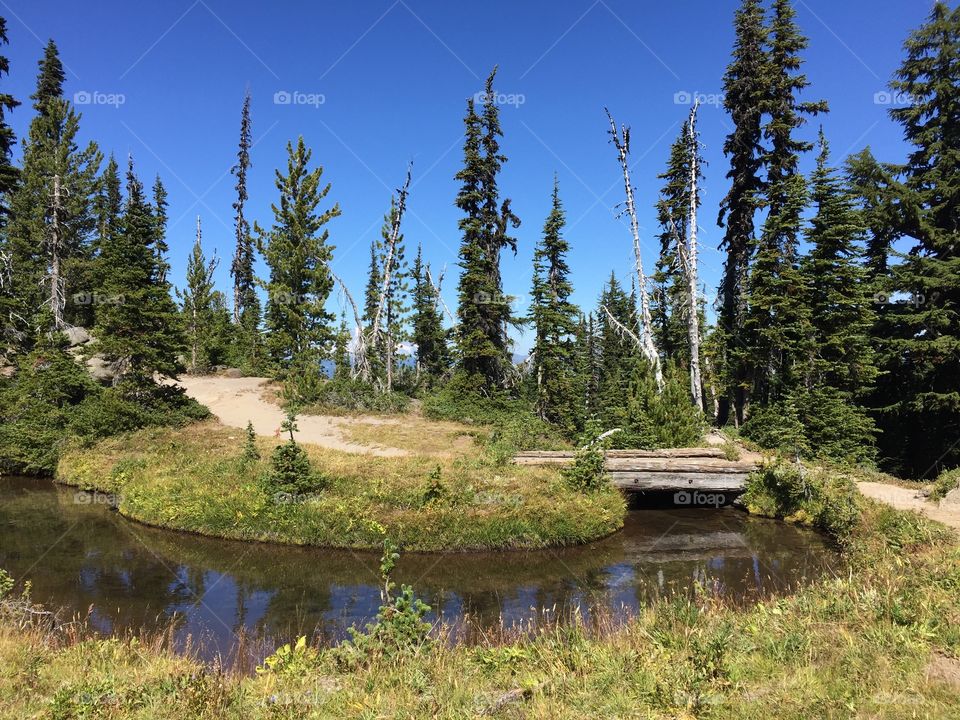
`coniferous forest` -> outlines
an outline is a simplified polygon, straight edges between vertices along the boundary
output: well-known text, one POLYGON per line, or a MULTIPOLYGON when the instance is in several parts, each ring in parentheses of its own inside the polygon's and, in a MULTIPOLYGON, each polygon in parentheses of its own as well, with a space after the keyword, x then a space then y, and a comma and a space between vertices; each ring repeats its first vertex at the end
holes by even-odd
MULTIPOLYGON (((166 74, 211 96, 191 106, 188 89, 137 83, 170 105, 149 137, 190 148, 168 164, 137 136, 152 158, 90 139, 111 134, 86 91, 72 93, 70 59, 51 38, 33 68, 17 60, 25 20, 0 1, 0 23, 0 718, 757 718, 960 718, 960 8, 938 0, 904 38, 885 91, 873 96, 898 153, 849 142, 843 102, 822 69, 832 57, 810 40, 826 30, 870 72, 866 62, 802 0, 737 0, 726 36, 695 27, 705 2, 665 42, 700 74, 717 36, 729 61, 714 73, 722 94, 675 93, 673 125, 657 140, 651 127, 652 74, 617 65, 604 85, 592 73, 622 51, 588 24, 600 17, 623 26, 672 77, 680 78, 604 0, 593 3, 522 76, 580 31, 596 54, 564 57, 605 97, 590 138, 580 138, 586 102, 544 67, 536 78, 551 100, 532 115, 577 137, 569 165, 528 123, 504 114, 526 97, 504 92, 490 48, 513 37, 493 0, 482 28, 476 7, 437 2, 438 23, 456 20, 450 45, 406 1, 398 0, 337 59, 321 80, 368 38, 366 74, 333 73, 330 87, 350 76, 347 120, 377 167, 397 163, 396 147, 412 145, 380 192, 344 172, 330 146, 307 141, 318 123, 372 176, 378 175, 318 114, 285 116, 303 126, 281 139, 257 88, 232 97, 236 68, 216 44, 168 47, 166 74), (462 105, 439 100, 438 45, 483 86, 462 105), (387 116, 391 95, 364 115, 386 58, 392 91, 436 85, 387 116), (456 141, 431 165, 417 155, 441 110, 457 128, 456 141), (230 167, 202 196, 188 187, 175 167, 215 165, 220 154, 230 167), (215 140, 203 140, 204 123, 227 106, 234 120, 215 140), (561 166, 514 172, 541 145, 561 166), (484 44, 483 76, 457 55, 472 43, 484 44), (409 20, 439 43, 417 48, 402 31, 409 20), (570 165, 602 173, 609 190, 601 196, 570 165), (609 225, 580 225, 596 207, 609 225), (356 249, 363 267, 341 262, 356 249), (181 184, 196 200, 184 210, 181 184)), ((229 10, 267 36, 286 23, 278 52, 313 66, 325 39, 375 4, 236 5, 229 10)), ((194 11, 281 79, 208 3, 198 0, 133 64, 129 73, 194 11)), ((323 105, 325 96, 278 91, 273 105, 323 105)), ((681 11, 646 5, 626 10, 659 23, 681 11)), ((131 5, 138 22, 156 9, 131 5)))
MULTIPOLYGON (((384 211, 382 235, 371 246, 367 287, 350 289, 329 268, 335 249, 327 225, 340 214, 335 183, 301 138, 288 144, 287 166, 277 169, 270 227, 248 222, 247 173, 253 159, 251 95, 242 98, 234 179, 235 250, 228 266, 233 287, 217 289, 212 279, 220 259, 204 248, 199 220, 185 278, 170 277, 166 229, 168 210, 163 178, 141 179, 133 157, 119 158, 83 138, 81 116, 64 92, 65 73, 56 43, 50 40, 38 64, 36 90, 28 99, 2 95, 1 113, 30 109, 34 116, 23 139, 2 124, 0 267, 4 376, 0 390, 2 456, 8 469, 49 472, 66 437, 93 439, 148 425, 182 422, 204 411, 157 378, 227 366, 283 380, 298 403, 396 410, 417 397, 438 417, 525 415, 539 419, 544 433, 574 440, 590 428, 621 430, 611 440, 621 448, 682 445, 708 425, 730 428, 761 446, 844 463, 871 464, 907 477, 932 477, 960 460, 960 275, 958 253, 957 42, 960 16, 943 3, 935 4, 927 22, 910 35, 890 90, 912 100, 888 113, 911 150, 906 157, 875 158, 868 147, 838 158, 817 120, 830 110, 827 100, 812 101, 803 67, 807 43, 791 2, 745 0, 734 16, 735 42, 722 82, 730 129, 724 147, 728 168, 704 168, 694 105, 672 145, 658 198, 636 197, 630 175, 631 131, 608 114, 612 173, 615 154, 624 176, 623 212, 630 218, 637 263, 628 287, 614 274, 596 283, 596 306, 574 306, 563 197, 571 188, 542 187, 552 204, 547 218, 523 218, 544 228, 534 254, 530 305, 520 317, 503 288, 501 268, 517 249, 511 231, 521 224, 499 179, 511 145, 501 129, 493 69, 483 92, 466 103, 461 167, 450 195, 461 213, 457 277, 443 278, 420 247, 407 247, 402 226, 412 173, 384 211), (697 215, 704 187, 723 192, 719 217, 725 261, 714 307, 707 307, 697 269, 697 227, 715 220, 697 215), (655 204, 660 255, 641 258, 636 206, 655 204), (534 338, 528 356, 518 361, 511 346, 514 328, 534 338), (443 280, 457 288, 454 309, 441 298, 443 280), (804 155, 815 157, 815 169, 806 176, 798 169, 804 155), (339 313, 332 309, 337 293, 348 297, 339 313), (17 142, 22 145, 22 163, 10 161, 17 142)), ((3 73, 30 71, 2 63, 3 73)))

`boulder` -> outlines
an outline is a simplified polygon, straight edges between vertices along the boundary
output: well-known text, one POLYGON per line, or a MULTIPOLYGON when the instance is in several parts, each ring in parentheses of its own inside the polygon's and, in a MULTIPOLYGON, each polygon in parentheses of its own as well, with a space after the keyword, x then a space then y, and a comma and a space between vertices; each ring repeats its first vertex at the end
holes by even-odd
POLYGON ((238 368, 227 368, 222 373, 224 377, 229 378, 243 378, 243 371, 238 368))
POLYGON ((960 486, 950 491, 941 499, 940 504, 942 506, 947 506, 960 508, 960 486))
POLYGON ((101 383, 110 383, 117 375, 116 369, 112 363, 104 359, 103 355, 94 355, 86 360, 86 367, 91 377, 101 383))
POLYGON ((81 327, 72 327, 63 331, 68 341, 69 347, 75 347, 89 343, 92 339, 88 331, 81 327))
POLYGON ((0 377, 7 378, 13 377, 16 373, 16 367, 11 365, 2 365, 0 368, 0 377))

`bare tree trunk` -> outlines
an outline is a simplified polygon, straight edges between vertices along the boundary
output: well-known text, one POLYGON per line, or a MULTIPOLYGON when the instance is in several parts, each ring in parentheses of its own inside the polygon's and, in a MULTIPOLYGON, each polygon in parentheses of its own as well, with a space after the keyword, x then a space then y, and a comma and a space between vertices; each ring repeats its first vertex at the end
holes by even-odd
POLYGON ((345 283, 331 269, 331 275, 339 285, 344 295, 351 306, 355 321, 355 326, 357 330, 357 341, 354 353, 354 364, 352 372, 353 379, 359 378, 362 382, 370 383, 370 369, 366 341, 362 330, 363 326, 362 317, 356 304, 345 283))
POLYGON ((626 211, 629 216, 633 245, 640 303, 641 347, 643 354, 652 365, 658 388, 663 389, 663 378, 661 365, 652 330, 652 320, 646 276, 643 269, 639 229, 628 163, 630 130, 624 125, 619 133, 617 126, 608 109, 607 114, 611 126, 610 133, 618 154, 624 180, 626 199, 626 211))
POLYGON ((441 293, 441 289, 442 281, 445 269, 440 273, 436 282, 433 281, 429 266, 426 267, 426 276, 432 287, 436 295, 436 305, 442 308, 450 320, 452 324, 456 325, 456 320, 454 315, 449 308, 443 299, 441 293))
MULTIPOLYGON (((384 266, 383 278, 378 305, 371 332, 371 344, 376 348, 378 344, 381 318, 386 304, 389 300, 388 296, 395 248, 399 238, 402 219, 405 209, 411 178, 412 167, 408 166, 405 183, 399 194, 396 212, 395 212, 388 241, 387 256, 384 266)), ((385 361, 387 372, 386 392, 390 392, 392 388, 392 354, 391 350, 392 340, 391 331, 388 326, 386 334, 385 349, 385 361)))
POLYGON ((697 245, 698 165, 698 145, 696 133, 696 117, 699 101, 695 99, 688 121, 688 149, 690 160, 689 205, 686 260, 686 272, 688 284, 689 302, 688 331, 690 350, 690 385, 693 402, 702 412, 704 408, 702 394, 702 381, 700 365, 700 332, 698 306, 698 249, 697 245))
POLYGON ((53 180, 51 223, 49 236, 50 270, 50 294, 49 303, 53 318, 53 326, 55 331, 61 330, 64 326, 63 312, 65 305, 64 283, 61 266, 63 243, 59 219, 62 210, 60 176, 55 174, 53 180))

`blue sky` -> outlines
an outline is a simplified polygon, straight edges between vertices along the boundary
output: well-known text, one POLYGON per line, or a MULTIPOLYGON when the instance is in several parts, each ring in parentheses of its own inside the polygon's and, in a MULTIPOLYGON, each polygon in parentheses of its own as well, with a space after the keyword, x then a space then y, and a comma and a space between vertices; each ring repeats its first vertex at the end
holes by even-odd
MULTIPOLYGON (((519 253, 503 257, 504 290, 522 297, 529 292, 532 252, 546 216, 553 175, 557 172, 566 209, 576 301, 591 308, 611 269, 627 283, 632 273, 632 251, 627 222, 616 214, 624 193, 613 149, 608 143, 604 106, 632 129, 632 158, 646 267, 651 269, 657 250, 654 205, 668 149, 688 111, 690 95, 701 93, 700 127, 707 165, 700 222, 702 279, 711 302, 722 269, 716 207, 726 188, 722 142, 731 125, 720 104, 721 80, 732 48, 734 0, 658 3, 623 0, 441 2, 437 0, 366 0, 354 2, 275 2, 188 0, 149 3, 0 0, 0 14, 7 18, 11 75, 2 82, 23 104, 10 118, 19 138, 27 132, 38 59, 47 38, 55 38, 67 69, 66 94, 82 103, 82 134, 122 160, 131 152, 147 184, 159 172, 170 193, 169 239, 174 282, 181 284, 198 213, 203 221, 205 247, 222 257, 217 281, 227 291, 232 239, 233 176, 242 96, 250 87, 255 142, 248 214, 265 226, 272 218, 274 168, 285 166, 285 143, 302 133, 344 214, 329 224, 335 268, 357 296, 363 291, 370 240, 377 236, 393 190, 402 182, 407 162, 414 161, 413 185, 404 229, 411 259, 418 241, 435 269, 447 266, 444 295, 454 308, 459 215, 455 206, 465 99, 479 91, 489 70, 497 63, 507 162, 500 185, 524 223, 518 231, 519 253)), ((827 98, 832 111, 822 119, 836 162, 869 144, 880 159, 900 162, 905 152, 899 128, 887 118, 891 97, 881 94, 901 59, 903 40, 929 13, 931 1, 894 2, 797 0, 798 23, 810 39, 805 68, 812 83, 808 99, 827 98)), ((518 337, 518 351, 527 348, 530 338, 518 337)), ((813 139, 816 125, 803 131, 813 139)))

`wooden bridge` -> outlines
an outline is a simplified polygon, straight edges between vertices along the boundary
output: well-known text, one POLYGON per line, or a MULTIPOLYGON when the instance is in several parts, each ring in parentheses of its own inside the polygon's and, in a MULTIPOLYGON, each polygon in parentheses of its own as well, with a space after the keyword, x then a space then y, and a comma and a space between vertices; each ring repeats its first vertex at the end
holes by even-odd
MULTIPOLYGON (((606 466, 613 485, 627 492, 694 491, 708 493, 736 494, 744 490, 748 476, 759 464, 760 456, 746 452, 739 460, 729 460, 721 448, 681 448, 648 451, 642 450, 609 450, 606 454, 606 466)), ((516 454, 514 462, 523 465, 567 465, 573 461, 574 453, 567 451, 527 451, 516 454)))

